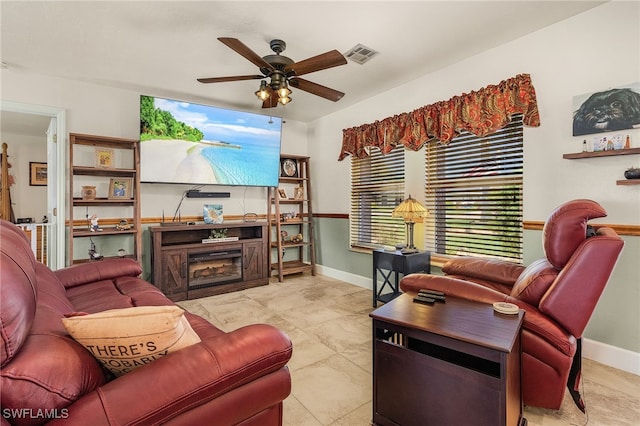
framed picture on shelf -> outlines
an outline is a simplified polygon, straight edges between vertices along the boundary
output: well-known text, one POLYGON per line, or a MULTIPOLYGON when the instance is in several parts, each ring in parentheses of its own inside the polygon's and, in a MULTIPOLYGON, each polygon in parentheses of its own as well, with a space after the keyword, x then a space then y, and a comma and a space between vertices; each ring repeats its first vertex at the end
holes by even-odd
POLYGON ((295 200, 304 200, 304 188, 301 186, 299 186, 295 188, 294 197, 295 200))
POLYGON ((132 178, 111 178, 110 181, 108 199, 131 199, 133 180, 132 178))
POLYGON ((219 204, 205 204, 203 207, 203 219, 206 224, 218 224, 223 223, 224 219, 223 214, 223 205, 219 204))
POLYGON ((29 184, 31 186, 46 186, 48 181, 47 178, 47 163, 35 162, 29 162, 30 170, 30 175, 29 184))
POLYGON ((114 150, 107 148, 95 148, 95 167, 100 168, 114 168, 114 150))
POLYGON ((285 190, 281 188, 278 189, 279 198, 282 199, 287 199, 287 195, 285 190))
POLYGON ((291 178, 295 178, 299 177, 298 170, 298 164, 296 160, 291 158, 281 158, 281 177, 291 178))

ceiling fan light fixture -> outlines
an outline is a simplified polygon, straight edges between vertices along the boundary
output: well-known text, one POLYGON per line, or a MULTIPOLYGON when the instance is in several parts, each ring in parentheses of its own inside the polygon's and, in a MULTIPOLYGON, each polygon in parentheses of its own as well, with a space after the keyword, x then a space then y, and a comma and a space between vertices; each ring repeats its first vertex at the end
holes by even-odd
POLYGON ((260 86, 259 90, 255 92, 255 94, 260 100, 264 101, 270 97, 270 93, 267 89, 267 85, 265 80, 262 80, 260 86))
POLYGON ((279 88, 277 89, 278 97, 281 98, 285 98, 289 96, 292 93, 288 86, 286 79, 283 79, 280 84, 279 88))
POLYGON ((279 97, 278 102, 283 105, 285 105, 291 102, 292 98, 289 96, 285 96, 287 97, 279 97))

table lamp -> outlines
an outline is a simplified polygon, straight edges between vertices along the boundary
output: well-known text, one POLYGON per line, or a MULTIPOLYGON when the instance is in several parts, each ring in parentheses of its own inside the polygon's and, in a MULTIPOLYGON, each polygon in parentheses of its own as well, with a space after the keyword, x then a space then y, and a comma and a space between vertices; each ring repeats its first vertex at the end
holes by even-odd
POLYGON ((392 213, 392 217, 402 217, 407 227, 407 246, 400 251, 403 253, 414 253, 418 252, 413 242, 414 218, 423 217, 427 215, 427 210, 417 201, 410 196, 397 206, 392 213))

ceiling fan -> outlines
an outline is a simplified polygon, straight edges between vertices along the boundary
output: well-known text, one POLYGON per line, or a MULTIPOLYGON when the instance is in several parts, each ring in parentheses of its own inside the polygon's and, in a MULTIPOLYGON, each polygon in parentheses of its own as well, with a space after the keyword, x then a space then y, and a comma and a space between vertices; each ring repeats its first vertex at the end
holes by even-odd
POLYGON ((298 76, 346 64, 346 59, 340 52, 334 50, 297 62, 281 54, 286 48, 286 43, 278 39, 272 40, 269 45, 274 54, 261 57, 239 40, 234 38, 218 37, 220 41, 258 67, 262 75, 249 75, 222 77, 202 78, 196 79, 202 83, 214 83, 258 79, 262 80, 259 90, 255 92, 256 96, 263 101, 262 108, 269 108, 275 107, 279 104, 285 105, 291 101, 289 86, 299 89, 335 102, 343 97, 344 93, 299 77, 298 76))

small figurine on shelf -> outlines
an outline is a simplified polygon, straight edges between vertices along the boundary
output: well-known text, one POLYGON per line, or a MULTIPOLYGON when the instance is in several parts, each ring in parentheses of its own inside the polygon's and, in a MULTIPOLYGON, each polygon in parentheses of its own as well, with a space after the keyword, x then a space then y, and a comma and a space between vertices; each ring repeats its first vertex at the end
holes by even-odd
POLYGON ((90 247, 88 252, 90 261, 91 260, 102 260, 103 256, 96 251, 96 247, 92 239, 91 240, 90 247))
POLYGON ((124 231, 129 230, 131 229, 131 225, 129 225, 126 219, 121 219, 118 225, 117 223, 115 227, 117 231, 124 231))
POLYGON ((89 218, 90 220, 90 231, 93 232, 97 232, 102 231, 102 228, 99 227, 98 218, 96 214, 94 214, 89 218))

